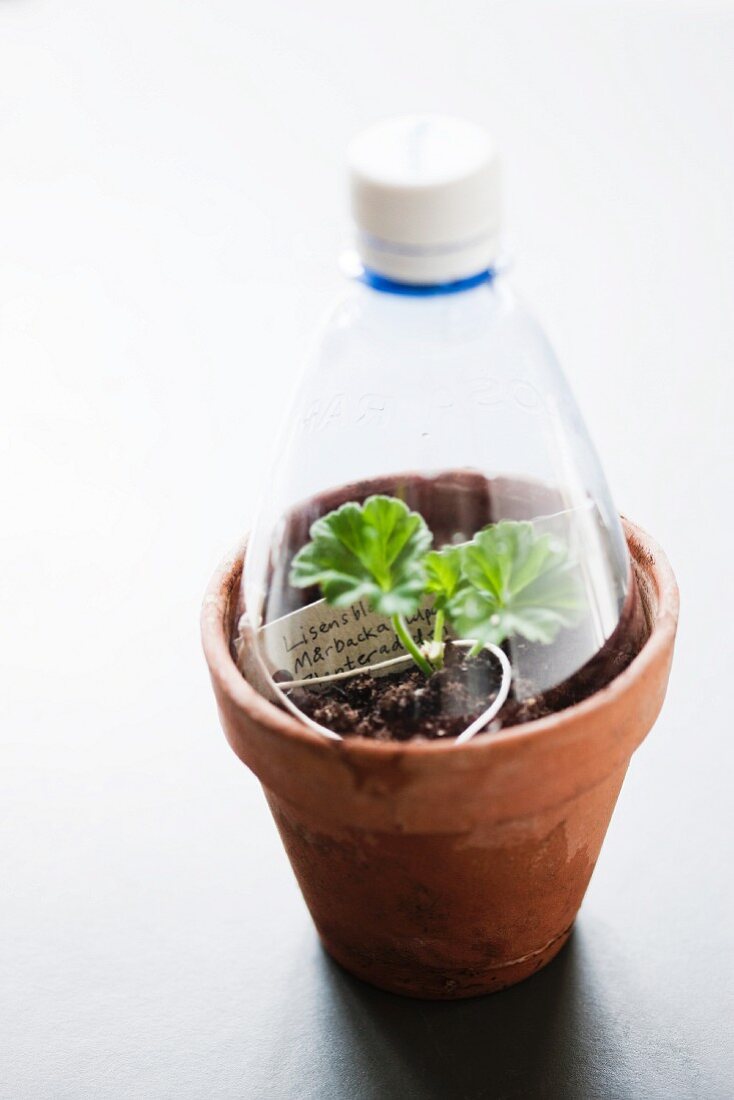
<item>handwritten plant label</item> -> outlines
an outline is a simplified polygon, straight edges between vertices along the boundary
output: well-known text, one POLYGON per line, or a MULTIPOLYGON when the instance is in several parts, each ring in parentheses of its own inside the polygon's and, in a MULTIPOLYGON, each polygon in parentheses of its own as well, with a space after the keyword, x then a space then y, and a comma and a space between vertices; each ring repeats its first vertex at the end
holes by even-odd
MULTIPOLYGON (((346 608, 336 608, 320 600, 261 627, 259 633, 260 647, 272 674, 287 673, 288 679, 297 680, 368 668, 377 663, 401 656, 405 653, 389 621, 370 610, 365 601, 360 601, 346 608)), ((433 609, 425 605, 415 615, 405 618, 411 633, 419 645, 430 639, 435 617, 433 609)))

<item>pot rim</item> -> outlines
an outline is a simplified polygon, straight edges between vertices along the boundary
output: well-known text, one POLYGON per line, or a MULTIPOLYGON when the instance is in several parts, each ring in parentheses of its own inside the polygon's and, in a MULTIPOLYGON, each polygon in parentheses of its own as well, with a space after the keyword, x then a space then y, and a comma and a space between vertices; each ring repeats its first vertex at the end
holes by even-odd
POLYGON ((606 686, 585 700, 544 717, 495 732, 481 733, 460 746, 452 740, 382 742, 360 737, 351 737, 338 740, 322 736, 263 698, 244 678, 231 655, 227 624, 230 600, 238 590, 246 549, 246 538, 217 567, 208 586, 201 609, 201 634, 203 647, 212 678, 217 680, 224 694, 251 719, 278 735, 330 753, 342 752, 352 757, 391 759, 451 752, 456 760, 464 754, 486 752, 490 745, 505 746, 536 741, 558 731, 572 722, 589 720, 624 697, 632 687, 673 646, 679 611, 679 591, 670 563, 659 545, 644 530, 625 518, 621 517, 633 566, 646 582, 642 594, 650 629, 649 637, 638 654, 626 668, 606 686), (647 605, 645 586, 651 594, 652 608, 647 605))

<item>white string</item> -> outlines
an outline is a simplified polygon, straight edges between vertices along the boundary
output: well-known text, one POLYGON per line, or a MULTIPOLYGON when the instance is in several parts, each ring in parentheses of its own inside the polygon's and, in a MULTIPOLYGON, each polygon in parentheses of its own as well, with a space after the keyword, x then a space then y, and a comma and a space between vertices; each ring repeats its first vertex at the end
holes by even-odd
POLYGON ((509 692, 512 674, 510 662, 502 649, 488 642, 483 648, 489 651, 499 660, 502 670, 502 681, 497 696, 491 705, 455 740, 454 744, 462 744, 468 741, 484 728, 495 716, 503 705, 509 692))

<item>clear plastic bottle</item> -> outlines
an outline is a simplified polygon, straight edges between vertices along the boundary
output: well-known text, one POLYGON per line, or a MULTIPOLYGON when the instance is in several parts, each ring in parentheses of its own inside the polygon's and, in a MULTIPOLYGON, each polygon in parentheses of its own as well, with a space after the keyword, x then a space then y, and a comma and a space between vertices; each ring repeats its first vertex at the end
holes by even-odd
MULTIPOLYGON (((498 270, 498 164, 493 147, 481 129, 452 119, 420 116, 382 123, 357 139, 350 152, 352 197, 362 268, 331 313, 310 356, 288 418, 247 553, 244 594, 263 680, 299 681, 351 672, 348 648, 338 648, 336 619, 330 612, 317 624, 312 611, 321 593, 293 585, 293 557, 308 541, 312 523, 347 502, 361 504, 375 493, 400 499, 425 519, 436 547, 466 545, 482 530, 501 521, 530 524, 528 539, 543 540, 562 556, 576 588, 576 609, 541 642, 529 625, 499 639, 512 671, 507 702, 493 713, 494 728, 537 716, 577 700, 606 683, 635 651, 644 627, 623 533, 596 454, 566 382, 545 337, 498 270)), ((386 625, 382 646, 360 650, 361 671, 404 651, 386 625)), ((276 700, 321 729, 297 688, 271 687, 276 700)), ((457 699, 435 691, 433 732, 458 731, 449 714, 457 699), (439 721, 444 695, 448 721, 439 721)), ((407 622, 418 643, 429 641, 421 615, 407 622)), ((313 685, 319 692, 332 683, 347 691, 352 677, 313 685)), ((389 712, 380 736, 391 736, 389 712)), ((374 675, 398 675, 391 665, 374 675)), ((418 703, 413 728, 421 732, 418 703)))

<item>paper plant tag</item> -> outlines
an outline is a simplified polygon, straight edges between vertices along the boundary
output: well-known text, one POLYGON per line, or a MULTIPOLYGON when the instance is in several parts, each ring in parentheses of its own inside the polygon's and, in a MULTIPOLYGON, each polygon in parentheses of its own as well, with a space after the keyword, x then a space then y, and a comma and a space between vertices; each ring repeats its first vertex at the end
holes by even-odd
MULTIPOLYGON (((389 620, 371 611, 363 600, 345 608, 336 608, 321 600, 262 626, 259 632, 261 652, 272 674, 287 673, 287 679, 298 680, 363 669, 380 662, 404 655, 405 651, 396 636, 389 620)), ((405 619, 418 645, 431 638, 435 612, 426 605, 420 608, 416 614, 405 619)))

